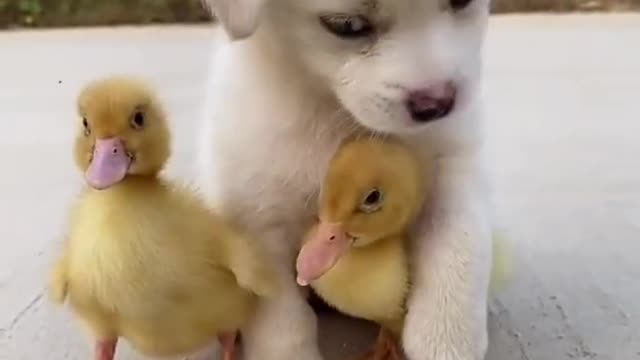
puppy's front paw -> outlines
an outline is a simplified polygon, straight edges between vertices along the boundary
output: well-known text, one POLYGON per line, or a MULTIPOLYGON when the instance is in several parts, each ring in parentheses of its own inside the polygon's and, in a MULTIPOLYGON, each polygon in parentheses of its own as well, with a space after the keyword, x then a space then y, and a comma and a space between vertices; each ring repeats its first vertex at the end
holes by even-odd
POLYGON ((454 330, 457 335, 452 336, 451 332, 447 333, 447 326, 442 324, 443 327, 429 326, 423 322, 413 321, 408 321, 405 327, 403 339, 404 350, 409 360, 483 360, 487 351, 488 343, 488 336, 487 331, 483 331, 479 335, 473 336, 465 333, 462 329, 454 330))
POLYGON ((245 360, 324 360, 317 345, 315 340, 308 342, 301 342, 298 335, 294 334, 287 336, 283 331, 275 332, 272 331, 270 334, 260 334, 266 338, 257 340, 249 338, 245 345, 245 360))

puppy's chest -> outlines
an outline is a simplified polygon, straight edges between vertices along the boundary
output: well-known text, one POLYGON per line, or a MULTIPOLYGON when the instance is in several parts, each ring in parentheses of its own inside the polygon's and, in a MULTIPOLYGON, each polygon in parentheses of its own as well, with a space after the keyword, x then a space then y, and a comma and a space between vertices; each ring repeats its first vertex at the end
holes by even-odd
POLYGON ((300 215, 314 216, 316 209, 317 197, 330 160, 341 143, 351 133, 341 131, 328 127, 314 127, 271 130, 255 135, 251 147, 236 148, 236 157, 240 158, 241 168, 233 175, 236 179, 233 184, 228 184, 233 187, 242 186, 242 197, 261 208, 268 208, 272 210, 281 210, 270 214, 273 216, 277 214, 287 216, 293 213, 300 215))

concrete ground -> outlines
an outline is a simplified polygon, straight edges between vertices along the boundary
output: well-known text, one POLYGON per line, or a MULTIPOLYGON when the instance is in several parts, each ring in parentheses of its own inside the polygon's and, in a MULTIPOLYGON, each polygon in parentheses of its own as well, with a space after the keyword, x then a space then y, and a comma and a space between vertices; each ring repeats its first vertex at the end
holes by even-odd
MULTIPOLYGON (((508 234, 514 243, 516 268, 512 284, 491 304, 491 346, 487 360, 549 360, 574 359, 625 360, 640 359, 640 231, 640 140, 640 15, 594 16, 555 16, 505 17, 493 18, 487 43, 486 92, 490 117, 488 128, 496 178, 497 204, 508 234)), ((76 90, 88 79, 114 71, 140 73, 154 79, 167 99, 174 121, 178 151, 171 168, 176 175, 190 176, 194 126, 199 115, 204 74, 209 54, 209 28, 170 27, 0 33, 0 189, 0 267, 0 360, 88 359, 90 348, 67 312, 50 307, 43 295, 44 274, 60 241, 64 212, 81 179, 71 163, 70 140, 76 90)), ((331 316, 324 317, 322 342, 331 360, 361 348, 372 332, 351 321, 331 316)))

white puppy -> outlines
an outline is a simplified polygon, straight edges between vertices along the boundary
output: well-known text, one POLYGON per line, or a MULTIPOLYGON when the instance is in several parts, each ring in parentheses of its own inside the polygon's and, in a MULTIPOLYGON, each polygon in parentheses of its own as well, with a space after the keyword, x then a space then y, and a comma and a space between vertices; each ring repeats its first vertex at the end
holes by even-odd
POLYGON ((487 348, 486 314, 491 255, 491 228, 485 172, 480 157, 482 147, 480 93, 481 50, 488 17, 488 0, 206 0, 226 30, 216 44, 208 97, 209 112, 202 132, 201 163, 202 177, 208 197, 230 217, 249 228, 278 261, 285 286, 280 298, 262 305, 254 323, 243 332, 248 360, 321 360, 316 341, 316 319, 295 283, 294 260, 304 230, 314 219, 316 194, 328 160, 341 140, 359 130, 400 135, 423 156, 437 158, 436 202, 426 210, 416 226, 413 272, 415 287, 411 295, 403 342, 409 360, 480 360, 487 348))

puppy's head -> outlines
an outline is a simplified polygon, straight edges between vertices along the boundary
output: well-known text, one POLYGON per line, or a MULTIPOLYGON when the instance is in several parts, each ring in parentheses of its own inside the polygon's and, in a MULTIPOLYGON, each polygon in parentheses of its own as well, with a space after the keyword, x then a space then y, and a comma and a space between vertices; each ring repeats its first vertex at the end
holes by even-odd
POLYGON ((480 74, 482 45, 488 17, 489 0, 212 0, 206 0, 233 39, 246 38, 263 26, 265 36, 270 36, 285 48, 291 60, 297 62, 315 81, 313 86, 322 86, 334 94, 362 125, 378 131, 396 133, 417 130, 455 117, 469 105, 475 92, 480 74))

